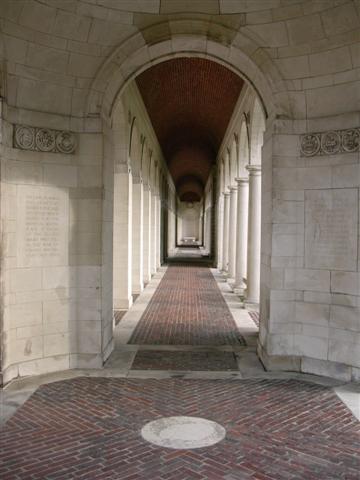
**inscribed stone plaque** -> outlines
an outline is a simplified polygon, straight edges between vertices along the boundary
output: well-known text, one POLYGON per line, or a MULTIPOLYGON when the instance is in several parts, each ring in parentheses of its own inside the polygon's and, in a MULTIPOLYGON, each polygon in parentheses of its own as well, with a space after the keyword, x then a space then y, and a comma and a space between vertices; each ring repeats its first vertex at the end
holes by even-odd
POLYGON ((358 199, 357 189, 333 189, 331 190, 309 190, 305 192, 305 264, 307 268, 313 268, 352 271, 357 269, 357 243, 358 199))
POLYGON ((17 190, 17 264, 20 267, 66 265, 68 261, 69 217, 69 213, 68 196, 67 192, 55 187, 29 186, 18 185, 17 190))

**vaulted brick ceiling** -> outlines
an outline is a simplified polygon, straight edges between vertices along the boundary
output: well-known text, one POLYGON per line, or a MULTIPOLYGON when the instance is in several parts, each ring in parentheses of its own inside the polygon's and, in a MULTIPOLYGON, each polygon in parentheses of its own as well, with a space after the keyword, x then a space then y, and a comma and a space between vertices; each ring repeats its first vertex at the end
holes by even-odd
POLYGON ((199 58, 180 58, 164 62, 150 68, 138 76, 136 80, 169 168, 181 199, 185 201, 199 201, 201 196, 236 103, 243 85, 243 80, 231 71, 221 65, 211 61, 199 58))

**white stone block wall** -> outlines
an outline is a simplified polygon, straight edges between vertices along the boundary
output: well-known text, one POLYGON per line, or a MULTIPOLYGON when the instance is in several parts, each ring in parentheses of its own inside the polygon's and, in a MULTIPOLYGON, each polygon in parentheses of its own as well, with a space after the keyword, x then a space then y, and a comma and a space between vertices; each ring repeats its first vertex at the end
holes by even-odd
POLYGON ((4 339, 3 348, 3 373, 5 382, 17 376, 37 374, 79 366, 84 363, 99 367, 102 363, 102 318, 101 313, 102 279, 101 272, 102 254, 102 134, 77 132, 78 147, 72 155, 29 151, 12 148, 13 126, 4 121, 1 152, 2 186, 1 192, 3 237, 5 247, 2 258, 4 339))
MULTIPOLYGON (((305 157, 299 155, 300 134, 359 127, 358 99, 359 93, 360 42, 358 38, 360 7, 358 2, 331 0, 324 2, 300 1, 289 6, 279 0, 192 2, 141 1, 128 3, 119 10, 117 3, 95 5, 82 2, 48 2, 3 0, 1 6, 1 59, 5 69, 1 74, 1 96, 4 100, 1 147, 2 291, 3 312, 2 355, 6 378, 66 368, 71 365, 99 365, 99 349, 106 352, 111 343, 112 279, 111 271, 113 203, 111 154, 106 150, 110 142, 100 121, 101 115, 110 125, 118 93, 135 74, 161 59, 168 59, 185 52, 221 61, 251 80, 262 97, 269 115, 263 149, 262 180, 261 354, 270 368, 289 368, 347 378, 358 375, 359 241, 355 260, 354 231, 349 229, 360 206, 353 203, 359 196, 359 152, 305 157), (56 260, 48 258, 35 265, 19 264, 19 192, 35 187, 44 193, 56 189, 64 213, 68 207, 69 226, 60 233, 70 236, 66 251, 62 249, 56 260), (79 146, 74 156, 12 149, 12 124, 21 124, 79 132, 79 146), (344 222, 338 221, 352 243, 346 243, 348 254, 334 254, 332 247, 329 261, 320 260, 313 239, 320 233, 309 222, 316 209, 340 202, 349 212, 344 222), (48 280, 51 269, 59 269, 54 276, 60 282, 50 287, 48 280), (88 298, 94 301, 95 318, 86 308, 88 298), (158 36, 158 20, 164 20, 164 38, 158 36), (233 13, 241 22, 224 27, 233 13), (138 20, 141 14, 147 14, 145 30, 138 20), (179 9, 187 11, 190 18, 179 19, 179 9), (103 146, 100 131, 106 135, 103 146), (189 21, 194 13, 197 22, 189 21), (57 315, 64 319, 53 322, 57 315)), ((155 177, 152 186, 153 237, 159 239, 159 182, 155 177)), ((154 274, 158 265, 159 251, 154 245, 152 269, 154 274)), ((325 228, 335 240, 330 221, 324 221, 325 228)), ((222 231, 221 202, 217 225, 222 231)), ((219 254, 222 246, 220 234, 218 238, 219 254)), ((149 128, 142 132, 149 139, 149 128)))
MULTIPOLYGON (((359 222, 359 190, 360 184, 359 153, 324 154, 307 157, 300 154, 300 142, 301 122, 283 122, 274 125, 277 132, 272 138, 273 160, 272 179, 272 229, 271 266, 270 271, 263 265, 262 274, 263 280, 269 276, 270 288, 268 297, 264 295, 262 301, 269 305, 269 311, 266 316, 266 306, 262 310, 262 318, 260 344, 265 363, 270 368, 296 368, 301 371, 333 376, 348 380, 359 378, 360 358, 359 336, 360 323, 359 222)), ((352 118, 345 117, 321 119, 321 123, 339 129, 352 118)))

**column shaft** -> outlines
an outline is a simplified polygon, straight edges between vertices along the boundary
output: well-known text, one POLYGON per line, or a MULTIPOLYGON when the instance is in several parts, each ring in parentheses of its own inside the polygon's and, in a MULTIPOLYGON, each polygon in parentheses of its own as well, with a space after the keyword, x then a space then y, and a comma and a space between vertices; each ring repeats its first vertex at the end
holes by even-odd
POLYGON ((156 269, 158 269, 161 265, 161 200, 159 195, 157 195, 156 200, 156 208, 157 212, 156 217, 157 221, 156 228, 157 230, 156 235, 157 239, 156 248, 156 269))
POLYGON ((115 309, 128 309, 132 304, 132 228, 132 176, 127 167, 123 167, 127 172, 115 172, 114 177, 114 215, 113 238, 113 301, 115 309))
POLYGON ((223 193, 220 193, 218 201, 218 214, 217 229, 218 227, 217 236, 218 240, 217 241, 217 249, 218 253, 217 258, 217 267, 219 270, 223 270, 223 248, 224 218, 224 197, 223 193))
POLYGON ((230 193, 226 192, 224 194, 224 211, 223 234, 223 251, 222 270, 228 272, 229 254, 229 231, 230 209, 230 193))
POLYGON ((257 165, 249 165, 246 167, 249 172, 249 207, 248 230, 248 244, 247 267, 247 282, 246 301, 249 303, 259 303, 260 298, 260 259, 261 237, 261 166, 257 165))
POLYGON ((152 219, 151 228, 151 272, 152 274, 156 273, 157 269, 156 261, 157 241, 158 241, 157 234, 157 205, 156 198, 157 200, 157 195, 153 193, 151 196, 152 198, 151 202, 152 206, 152 210, 151 215, 152 219))
POLYGON ((144 186, 143 205, 143 277, 144 283, 148 283, 151 278, 151 219, 152 207, 151 203, 152 199, 150 187, 148 186, 144 186))
POLYGON ((239 178, 235 180, 238 182, 237 213, 237 230, 236 253, 236 261, 235 284, 234 288, 239 291, 240 295, 244 293, 246 287, 244 280, 247 274, 247 253, 248 219, 248 201, 249 199, 248 178, 239 178))
POLYGON ((231 279, 235 279, 236 263, 236 256, 237 222, 237 186, 233 186, 230 190, 230 202, 229 225, 229 276, 231 279))
POLYGON ((133 236, 132 241, 133 245, 132 268, 132 293, 137 294, 141 293, 143 289, 143 184, 139 181, 133 184, 133 205, 132 226, 133 236))

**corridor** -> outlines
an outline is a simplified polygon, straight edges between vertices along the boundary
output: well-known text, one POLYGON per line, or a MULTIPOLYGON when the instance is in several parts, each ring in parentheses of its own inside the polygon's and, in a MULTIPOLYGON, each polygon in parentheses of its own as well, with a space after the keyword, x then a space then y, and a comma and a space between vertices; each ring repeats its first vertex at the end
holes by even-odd
POLYGON ((208 268, 204 266, 196 266, 190 265, 169 266, 159 286, 136 328, 130 340, 131 344, 190 345, 239 345, 244 344, 244 340, 240 334, 213 276, 208 268))
POLYGON ((179 249, 180 258, 176 254, 156 277, 152 280, 127 312, 115 311, 114 315, 121 318, 114 331, 116 341, 114 350, 104 367, 113 371, 123 371, 130 375, 158 376, 159 374, 183 376, 187 378, 207 372, 215 378, 249 375, 256 373, 263 373, 263 367, 256 354, 256 345, 258 334, 258 327, 252 315, 257 313, 247 311, 237 295, 233 293, 228 284, 217 270, 209 267, 209 261, 204 259, 198 249, 190 248, 179 249))

